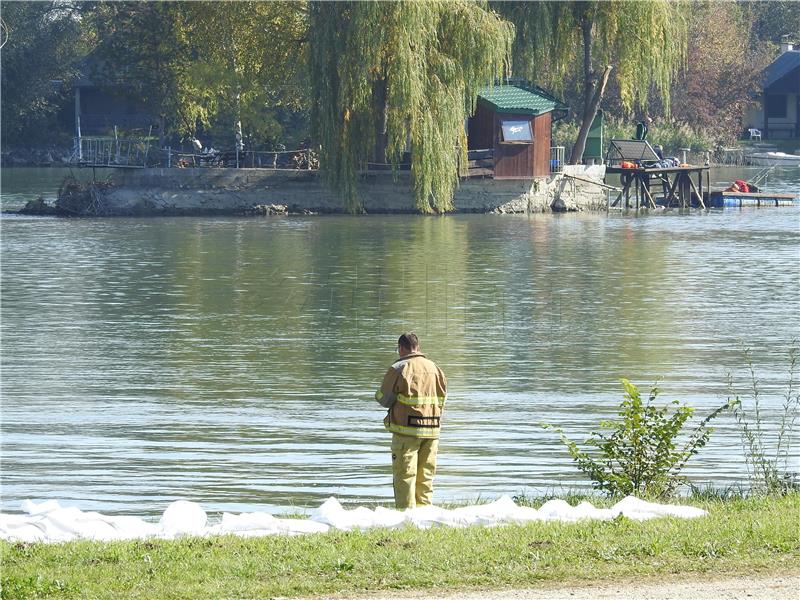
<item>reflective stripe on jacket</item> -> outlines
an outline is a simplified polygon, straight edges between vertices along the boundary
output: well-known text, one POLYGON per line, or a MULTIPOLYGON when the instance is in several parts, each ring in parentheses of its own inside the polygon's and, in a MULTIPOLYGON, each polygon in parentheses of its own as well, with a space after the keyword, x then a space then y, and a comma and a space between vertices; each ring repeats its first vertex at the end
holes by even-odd
POLYGON ((400 358, 389 368, 375 397, 381 405, 389 409, 384 422, 386 429, 394 433, 415 437, 439 438, 440 422, 447 394, 447 383, 445 375, 437 365, 420 353, 414 353, 400 358))

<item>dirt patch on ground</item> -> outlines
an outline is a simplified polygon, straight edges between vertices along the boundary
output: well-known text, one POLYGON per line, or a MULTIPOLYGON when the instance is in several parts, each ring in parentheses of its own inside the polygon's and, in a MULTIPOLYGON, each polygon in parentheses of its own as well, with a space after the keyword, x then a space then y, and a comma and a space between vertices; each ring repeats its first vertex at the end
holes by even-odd
POLYGON ((429 590, 409 592, 383 592, 369 595, 347 596, 330 596, 342 600, 455 600, 676 600, 800 600, 800 573, 789 575, 758 576, 706 579, 688 579, 681 576, 659 581, 628 581, 579 584, 563 587, 543 584, 541 588, 450 592, 446 593, 429 590))

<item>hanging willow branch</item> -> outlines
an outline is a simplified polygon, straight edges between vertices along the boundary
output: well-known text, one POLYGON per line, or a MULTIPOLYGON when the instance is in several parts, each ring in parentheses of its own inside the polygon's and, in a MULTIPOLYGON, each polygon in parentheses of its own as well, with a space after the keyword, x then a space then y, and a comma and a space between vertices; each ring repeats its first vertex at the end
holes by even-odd
POLYGON ((321 145, 321 163, 331 185, 341 193, 348 211, 359 212, 363 208, 357 192, 357 176, 378 147, 385 143, 385 158, 397 169, 409 144, 415 205, 421 212, 442 212, 453 209, 452 199, 458 180, 459 155, 466 152, 464 119, 474 111, 478 87, 489 84, 509 72, 514 28, 481 3, 459 0, 453 1, 363 2, 312 2, 309 10, 311 39, 310 58, 314 102, 312 114, 314 130, 321 145))
POLYGON ((600 0, 576 2, 548 1, 537 2, 493 2, 491 6, 516 25, 517 34, 514 50, 515 74, 528 77, 556 90, 562 89, 565 76, 579 63, 583 50, 581 22, 585 20, 591 24, 591 73, 583 75, 594 79, 608 65, 613 65, 613 76, 618 83, 623 108, 628 111, 647 106, 650 93, 654 90, 665 110, 669 110, 671 85, 675 76, 686 61, 689 4, 667 0, 600 0))

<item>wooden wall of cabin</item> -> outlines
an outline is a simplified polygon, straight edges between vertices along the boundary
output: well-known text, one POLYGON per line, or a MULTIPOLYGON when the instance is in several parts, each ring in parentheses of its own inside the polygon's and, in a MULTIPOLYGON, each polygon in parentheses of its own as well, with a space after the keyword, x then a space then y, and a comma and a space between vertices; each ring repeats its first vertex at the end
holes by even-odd
POLYGON ((495 145, 494 140, 494 114, 492 109, 481 101, 478 101, 475 115, 468 120, 468 149, 493 149, 495 145))
POLYGON ((536 116, 533 121, 534 150, 533 165, 533 175, 537 177, 550 175, 550 153, 552 130, 552 113, 548 112, 541 115, 536 116))
POLYGON ((469 119, 468 146, 469 150, 494 148, 495 177, 533 177, 548 176, 550 172, 550 156, 552 113, 546 113, 536 116, 516 114, 497 114, 487 105, 478 101, 475 115, 469 119), (501 144, 501 120, 525 120, 531 122, 533 137, 533 144, 501 144))
POLYGON ((534 177, 534 144, 528 143, 503 143, 501 139, 501 121, 507 120, 518 121, 527 121, 531 122, 532 133, 535 128, 533 122, 534 118, 530 115, 504 113, 495 115, 495 178, 512 177, 534 177))

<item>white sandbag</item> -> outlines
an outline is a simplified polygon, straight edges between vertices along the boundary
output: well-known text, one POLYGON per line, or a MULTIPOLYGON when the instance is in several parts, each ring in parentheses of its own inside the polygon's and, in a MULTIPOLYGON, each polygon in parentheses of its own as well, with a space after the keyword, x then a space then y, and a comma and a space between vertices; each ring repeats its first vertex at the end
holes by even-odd
POLYGON ((62 508, 57 500, 50 500, 44 501, 38 504, 31 500, 24 500, 21 507, 23 511, 31 515, 39 515, 44 514, 62 508))
POLYGON ((280 519, 264 512, 238 514, 224 513, 220 524, 209 528, 209 532, 213 534, 230 534, 251 537, 258 535, 290 535, 306 533, 325 533, 330 529, 330 525, 305 519, 280 519))
POLYGON ((39 519, 25 515, 14 515, 0 514, 0 539, 32 543, 33 542, 48 541, 47 537, 46 526, 43 522, 44 518, 39 519))
POLYGON ((336 498, 331 497, 311 513, 310 520, 328 525, 339 530, 364 529, 375 527, 397 527, 403 525, 407 519, 406 515, 402 512, 384 508, 373 510, 363 507, 348 510, 343 507, 336 498))
POLYGON ((651 518, 663 516, 669 516, 687 519, 700 517, 706 515, 706 511, 695 507, 680 505, 674 505, 653 503, 642 500, 633 496, 628 496, 613 506, 611 510, 630 518, 634 519, 643 520, 642 516, 649 515, 645 518, 651 518))
POLYGON ((192 534, 197 535, 202 534, 207 522, 207 514, 199 505, 193 502, 183 500, 179 500, 170 504, 164 512, 160 520, 160 524, 163 531, 167 536, 186 535, 192 534))
POLYGON ((505 495, 497 500, 487 504, 466 506, 457 508, 453 511, 463 518, 469 519, 471 524, 480 524, 487 525, 491 524, 515 522, 519 523, 543 519, 536 509, 516 505, 510 496, 505 495))
POLYGON ((587 519, 608 520, 620 515, 639 521, 660 517, 697 518, 708 513, 696 507, 651 503, 629 496, 608 509, 595 508, 591 503, 583 502, 574 507, 561 499, 550 500, 539 509, 517 506, 510 497, 504 496, 492 502, 450 509, 434 506, 426 506, 400 511, 382 507, 345 509, 336 498, 330 497, 306 519, 277 518, 266 512, 224 513, 218 523, 209 526, 207 513, 196 502, 176 501, 168 506, 157 524, 132 516, 109 516, 94 512, 84 512, 74 507, 63 508, 56 500, 39 503, 24 501, 25 515, 0 514, 0 539, 27 542, 63 542, 77 539, 110 540, 140 539, 147 537, 171 538, 184 535, 234 535, 246 537, 324 533, 332 529, 346 530, 413 526, 419 528, 428 528, 436 526, 463 527, 474 525, 495 526, 507 523, 522 523, 532 521, 574 522, 587 519))

